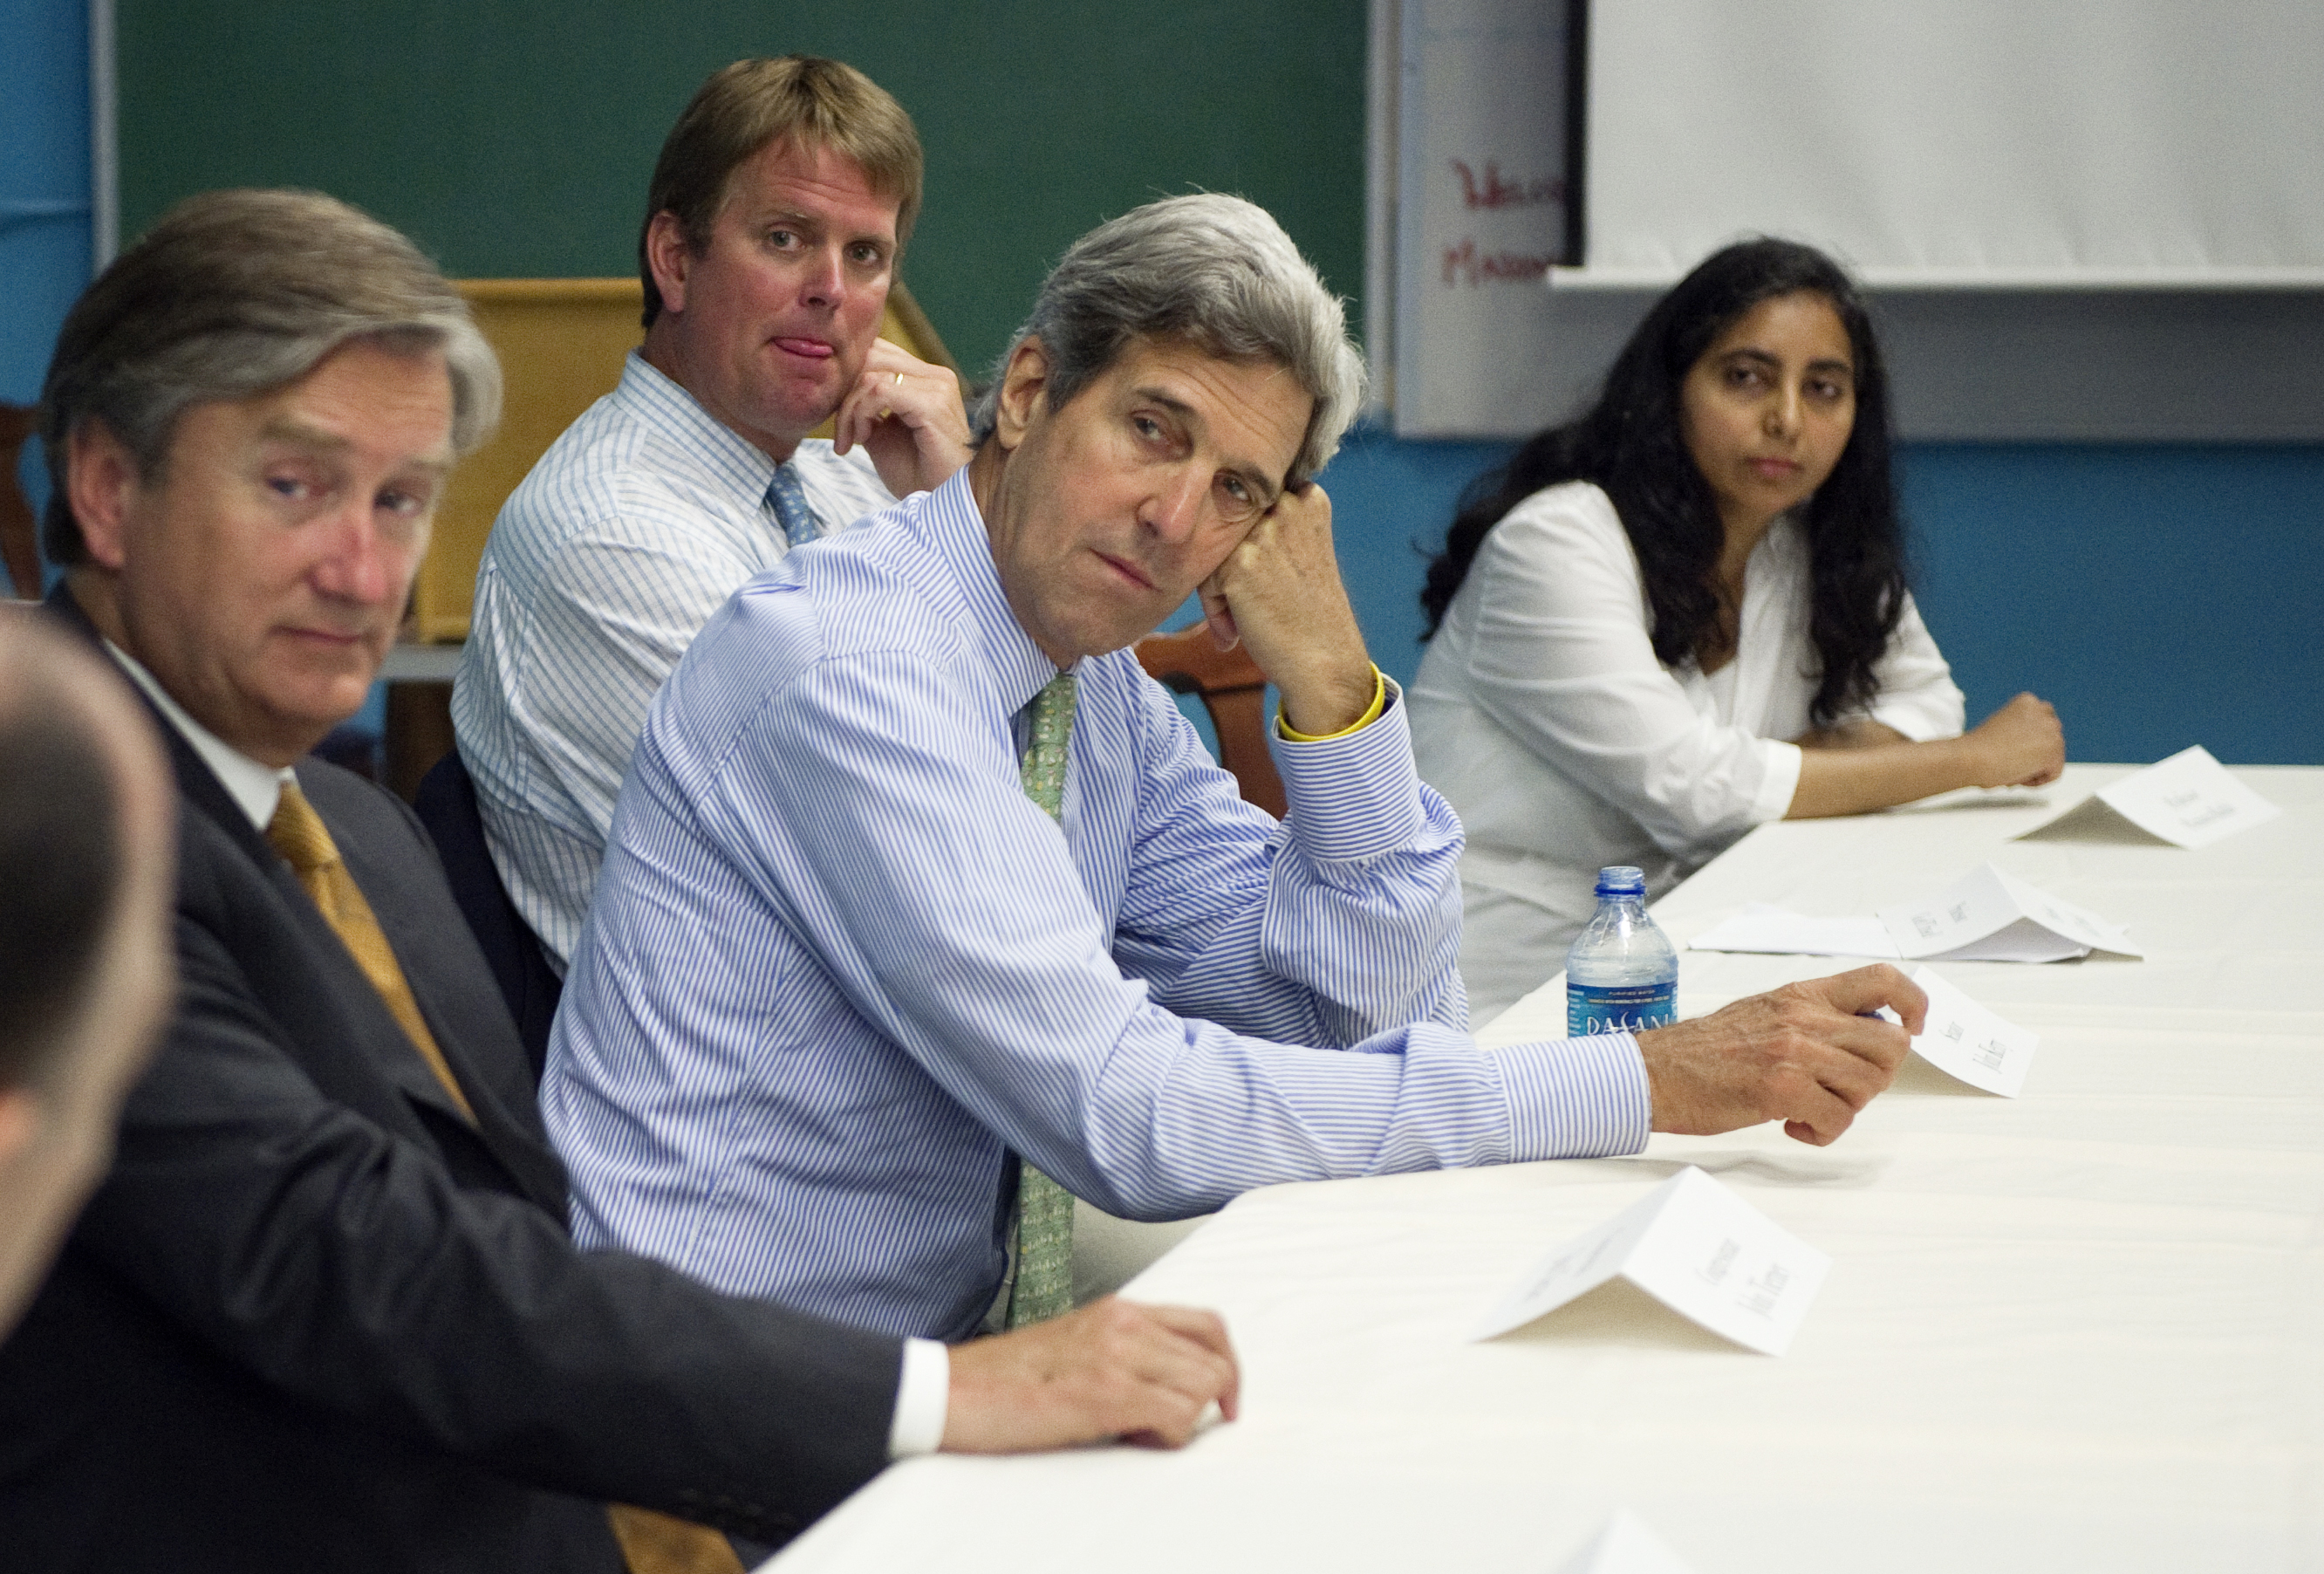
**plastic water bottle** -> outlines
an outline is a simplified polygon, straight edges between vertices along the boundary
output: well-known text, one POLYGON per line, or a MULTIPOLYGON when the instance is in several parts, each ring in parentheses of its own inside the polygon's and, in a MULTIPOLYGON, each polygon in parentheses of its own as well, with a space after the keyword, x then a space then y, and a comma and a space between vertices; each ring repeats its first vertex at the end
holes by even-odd
POLYGON ((1567 959, 1568 1032, 1571 1036, 1642 1031, 1674 1022, 1678 965, 1674 949, 1645 910, 1646 884, 1642 870, 1631 866, 1601 868, 1595 889, 1599 910, 1570 949, 1567 959))

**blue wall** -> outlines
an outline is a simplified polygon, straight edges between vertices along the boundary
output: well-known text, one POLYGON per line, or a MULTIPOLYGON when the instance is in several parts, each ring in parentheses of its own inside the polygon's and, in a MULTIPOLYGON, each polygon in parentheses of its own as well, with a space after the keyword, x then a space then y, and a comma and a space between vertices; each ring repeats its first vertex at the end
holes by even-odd
POLYGON ((1906 449, 1904 493, 1917 530, 1925 611, 1976 717, 2029 686, 2059 705, 2072 759, 2147 762, 2196 742, 2231 764, 2324 764, 2324 449, 2314 447, 2139 447, 1941 445, 1906 449))
MULTIPOLYGON (((88 18, 81 0, 0 0, 0 401, 23 404, 36 399, 56 332, 76 295, 90 276, 91 241, 88 18)), ((18 475, 36 510, 47 497, 46 471, 29 443, 18 475)))
MULTIPOLYGON (((2324 764, 2324 447, 1908 444, 1903 448, 1903 494, 1916 542, 1918 599, 1968 698, 1973 722, 2026 688, 2058 705, 2074 760, 2149 762, 2199 741, 2227 763, 2324 764)), ((1508 457, 1512 444, 1403 442, 1378 431, 1359 431, 1322 477, 1333 500, 1342 567, 1375 658, 1390 675, 1407 680, 1418 664, 1420 560, 1411 542, 1437 543, 1468 479, 1508 457)))
POLYGON ((75 0, 0 0, 0 400, 26 404, 37 395, 55 331, 88 275, 91 253, 88 24, 85 5, 75 0))

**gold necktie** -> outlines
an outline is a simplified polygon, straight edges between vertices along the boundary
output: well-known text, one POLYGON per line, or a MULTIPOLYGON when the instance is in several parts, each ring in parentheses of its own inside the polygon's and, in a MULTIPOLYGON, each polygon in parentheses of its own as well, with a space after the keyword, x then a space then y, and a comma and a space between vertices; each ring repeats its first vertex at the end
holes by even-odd
POLYGON ((268 829, 268 838, 287 861, 332 929, 336 931, 439 1082, 473 1125, 474 1113, 421 1015, 408 982, 366 899, 344 864, 326 826, 296 785, 286 783, 268 829))
POLYGON ((609 1504, 607 1512, 613 1530, 631 1574, 743 1574, 743 1567, 730 1541, 711 1528, 632 1505, 609 1504))

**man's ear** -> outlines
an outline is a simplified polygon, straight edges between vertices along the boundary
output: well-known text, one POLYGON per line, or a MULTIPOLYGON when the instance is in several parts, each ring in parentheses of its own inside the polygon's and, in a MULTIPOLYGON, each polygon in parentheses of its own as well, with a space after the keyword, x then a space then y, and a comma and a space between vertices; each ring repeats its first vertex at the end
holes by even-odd
POLYGON ((40 1100, 28 1089, 20 1086, 0 1089, 0 1174, 4 1172, 32 1146, 42 1125, 40 1100))
POLYGON ((101 421, 92 418, 84 420, 67 435, 67 496, 91 560, 100 566, 119 572, 127 558, 126 523, 133 501, 141 484, 134 458, 122 441, 101 421))
POLYGON ((656 213, 649 224, 644 254, 666 311, 684 311, 686 285, 695 255, 678 214, 666 208, 656 213))
POLYGON ((1002 375, 1001 385, 995 409, 995 440, 1003 449, 1014 449, 1046 411, 1046 394, 1049 373, 1046 349, 1037 336, 1028 336, 1012 349, 1002 375))

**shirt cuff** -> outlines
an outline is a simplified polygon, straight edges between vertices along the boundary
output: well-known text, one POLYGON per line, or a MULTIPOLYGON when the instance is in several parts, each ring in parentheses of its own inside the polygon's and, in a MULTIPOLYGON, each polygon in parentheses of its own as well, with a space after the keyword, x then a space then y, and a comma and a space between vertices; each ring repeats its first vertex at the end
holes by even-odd
POLYGON ((939 1448, 947 1417, 949 1393, 949 1353, 945 1344, 912 1337, 904 1341, 899 1382, 889 1442, 889 1457, 893 1460, 936 1452, 939 1448))
POLYGON ((1508 1046, 1490 1052, 1501 1076, 1510 1114, 1511 1162, 1609 1156, 1636 1153, 1645 1146, 1651 1131, 1651 1097, 1642 1055, 1633 1034, 1626 1032, 1508 1046))
POLYGON ((1784 819, 1795 794, 1802 769, 1803 751, 1799 745, 1777 738, 1759 740, 1765 767, 1760 785, 1751 808, 1749 825, 1756 826, 1784 819))
POLYGON ((1373 668, 1375 678, 1375 692, 1370 706, 1355 722, 1335 733, 1327 735, 1305 734, 1291 727, 1278 705, 1277 726, 1280 736, 1290 742, 1323 742, 1346 737, 1367 727, 1379 718, 1384 708, 1387 694, 1385 674, 1374 663, 1373 668))
POLYGON ((1399 686, 1383 679, 1383 712, 1370 726, 1328 739, 1303 742, 1278 737, 1273 749, 1301 845, 1309 856, 1323 862, 1352 861, 1385 855, 1408 845, 1425 819, 1399 686))

